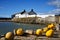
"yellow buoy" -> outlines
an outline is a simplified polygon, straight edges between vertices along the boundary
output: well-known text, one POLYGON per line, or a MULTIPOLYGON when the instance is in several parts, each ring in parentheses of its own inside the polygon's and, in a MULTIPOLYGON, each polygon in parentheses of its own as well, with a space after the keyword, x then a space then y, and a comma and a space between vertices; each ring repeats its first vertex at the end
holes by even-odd
POLYGON ((16 34, 19 35, 23 35, 23 30, 24 29, 20 28, 18 30, 17 28, 16 34))
POLYGON ((53 36, 54 31, 51 29, 46 32, 46 36, 49 37, 53 36))
POLYGON ((43 32, 47 32, 48 31, 48 27, 44 27, 46 28, 43 28, 43 32))
POLYGON ((12 32, 8 32, 7 34, 6 32, 5 38, 8 39, 12 39, 13 37, 13 33, 12 32))
POLYGON ((36 35, 42 35, 42 29, 37 29, 36 31, 36 35))
POLYGON ((54 29, 54 24, 50 24, 49 26, 48 24, 48 28, 52 29, 53 27, 54 29))

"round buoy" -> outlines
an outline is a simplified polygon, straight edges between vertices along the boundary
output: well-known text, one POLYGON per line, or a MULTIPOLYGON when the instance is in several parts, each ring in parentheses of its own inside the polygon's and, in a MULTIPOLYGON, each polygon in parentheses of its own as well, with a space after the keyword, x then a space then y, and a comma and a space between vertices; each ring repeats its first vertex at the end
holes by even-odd
POLYGON ((23 35, 23 33, 24 33, 22 28, 18 28, 20 29, 17 29, 16 34, 19 35, 23 35))
POLYGON ((55 32, 51 29, 47 31, 46 34, 47 37, 52 37, 54 33, 55 32))
POLYGON ((53 29, 54 28, 54 24, 50 23, 52 24, 48 25, 48 28, 53 29))
POLYGON ((14 36, 12 32, 7 32, 9 33, 6 33, 5 38, 7 39, 11 39, 9 40, 13 39, 14 36))
POLYGON ((42 35, 42 29, 37 29, 36 31, 36 35, 42 35))
POLYGON ((46 28, 43 28, 43 31, 44 33, 48 31, 48 27, 44 27, 46 28))

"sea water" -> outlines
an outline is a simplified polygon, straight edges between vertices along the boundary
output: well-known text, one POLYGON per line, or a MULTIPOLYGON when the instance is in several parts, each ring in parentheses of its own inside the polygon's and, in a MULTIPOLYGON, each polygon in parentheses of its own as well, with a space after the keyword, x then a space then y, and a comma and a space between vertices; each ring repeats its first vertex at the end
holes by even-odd
POLYGON ((34 30, 45 27, 47 25, 43 25, 33 24, 28 24, 20 23, 8 22, 0 22, 0 35, 6 34, 8 32, 13 32, 13 30, 19 28, 23 28, 25 30, 34 30))

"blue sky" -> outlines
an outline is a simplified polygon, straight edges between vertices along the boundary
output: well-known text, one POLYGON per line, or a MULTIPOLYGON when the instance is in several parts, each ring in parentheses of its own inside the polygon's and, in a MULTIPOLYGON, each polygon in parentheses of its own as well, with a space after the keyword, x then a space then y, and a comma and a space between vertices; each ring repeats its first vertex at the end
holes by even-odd
POLYGON ((48 12, 56 8, 55 6, 49 5, 48 6, 48 2, 52 1, 50 0, 0 0, 0 17, 11 17, 11 15, 16 13, 19 12, 23 11, 25 9, 28 13, 31 9, 35 9, 34 10, 37 14, 44 13, 48 12))

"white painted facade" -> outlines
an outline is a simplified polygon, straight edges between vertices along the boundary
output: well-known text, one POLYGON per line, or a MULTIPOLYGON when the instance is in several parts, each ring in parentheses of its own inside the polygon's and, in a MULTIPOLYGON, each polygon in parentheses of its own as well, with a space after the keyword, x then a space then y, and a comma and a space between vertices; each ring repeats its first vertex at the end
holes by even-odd
POLYGON ((50 16, 56 16, 54 15, 30 15, 27 13, 23 13, 25 14, 16 14, 15 17, 17 18, 21 18, 32 17, 40 17, 44 18, 50 16))
POLYGON ((33 14, 35 15, 30 15, 26 12, 22 14, 17 14, 16 13, 15 18, 22 18, 33 17, 38 17, 37 21, 41 22, 43 19, 44 23, 46 21, 52 22, 55 22, 55 15, 37 15, 33 14), (50 17, 51 16, 53 17, 50 17))
POLYGON ((27 13, 23 13, 25 14, 16 14, 15 17, 18 18, 22 18, 31 17, 35 17, 37 15, 30 15, 27 13))

